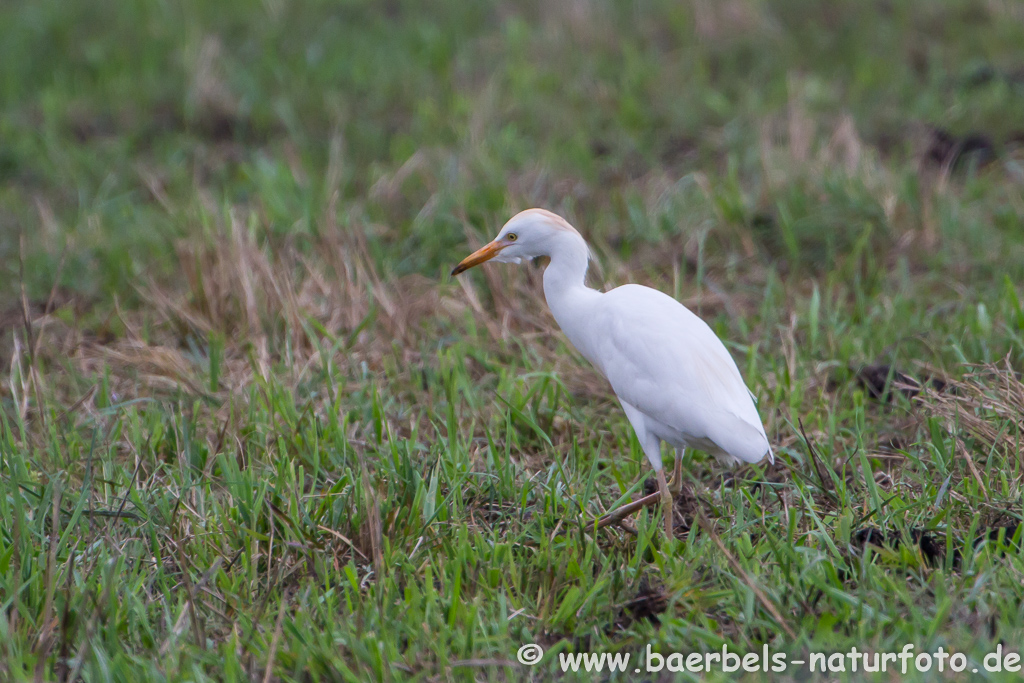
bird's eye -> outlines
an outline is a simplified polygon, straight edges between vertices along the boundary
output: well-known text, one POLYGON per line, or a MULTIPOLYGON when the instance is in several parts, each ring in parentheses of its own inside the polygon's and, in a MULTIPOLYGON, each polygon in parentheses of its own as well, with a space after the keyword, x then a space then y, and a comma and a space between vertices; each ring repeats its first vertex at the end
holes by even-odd
POLYGON ((509 233, 506 235, 506 239, 511 242, 512 242, 516 241, 518 237, 516 233, 509 233))

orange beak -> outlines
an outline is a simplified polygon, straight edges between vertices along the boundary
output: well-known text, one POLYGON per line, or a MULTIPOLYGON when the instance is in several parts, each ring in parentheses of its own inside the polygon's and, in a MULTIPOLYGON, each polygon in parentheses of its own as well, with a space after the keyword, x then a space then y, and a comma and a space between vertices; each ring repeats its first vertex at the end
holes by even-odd
POLYGON ((480 249, 468 256, 457 265, 451 272, 452 277, 458 275, 475 266, 494 258, 506 245, 501 244, 492 241, 480 249))

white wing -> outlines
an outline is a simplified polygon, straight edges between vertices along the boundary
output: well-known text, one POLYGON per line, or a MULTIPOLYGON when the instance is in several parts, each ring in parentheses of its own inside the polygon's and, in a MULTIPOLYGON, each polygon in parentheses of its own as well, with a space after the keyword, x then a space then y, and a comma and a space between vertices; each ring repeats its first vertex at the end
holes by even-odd
POLYGON ((645 414, 695 440, 710 440, 725 454, 747 462, 757 462, 770 452, 770 447, 754 402, 731 355, 706 323, 674 299, 656 290, 638 285, 625 285, 604 294, 594 308, 586 355, 606 377, 619 397, 645 414))

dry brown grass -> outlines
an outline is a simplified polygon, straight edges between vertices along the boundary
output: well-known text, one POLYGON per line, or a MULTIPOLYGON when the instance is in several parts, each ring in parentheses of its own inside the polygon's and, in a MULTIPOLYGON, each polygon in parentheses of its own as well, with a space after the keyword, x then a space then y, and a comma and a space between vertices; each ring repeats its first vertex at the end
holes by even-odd
MULTIPOLYGON (((46 396, 74 409, 64 413, 74 421, 95 420, 100 415, 93 378, 107 376, 114 400, 207 398, 197 406, 210 417, 202 421, 210 445, 235 438, 239 424, 222 434, 233 406, 245 406, 269 378, 292 392, 315 415, 332 420, 333 387, 312 397, 302 396, 302 386, 328 369, 345 379, 347 393, 386 373, 397 378, 408 405, 429 406, 432 399, 416 374, 443 362, 432 352, 441 336, 464 330, 470 315, 485 333, 481 341, 499 355, 524 345, 543 367, 552 367, 571 394, 603 400, 610 395, 604 382, 578 358, 565 354, 561 338, 543 300, 538 267, 519 269, 488 267, 479 270, 487 286, 481 290, 471 276, 444 284, 416 275, 390 279, 379 274, 366 248, 363 226, 336 227, 306 242, 272 239, 259 228, 259 218, 238 208, 212 237, 179 242, 175 253, 180 277, 171 282, 148 281, 138 287, 147 306, 133 310, 118 309, 107 324, 114 332, 101 334, 37 305, 28 307, 31 328, 47 340, 35 361, 47 370, 36 381, 46 396), (219 381, 212 387, 209 373, 210 349, 219 344, 219 381)), ((32 416, 35 386, 23 326, 15 331, 3 392, 12 398, 23 418, 32 416)), ((425 418, 385 416, 390 434, 408 434, 412 422, 425 418)), ((487 371, 468 359, 466 368, 481 381, 487 371)), ((559 443, 572 441, 571 430, 555 430, 552 437, 559 443)), ((37 439, 43 439, 42 421, 28 420, 37 439)), ((488 415, 502 406, 486 406, 488 415)))
MULTIPOLYGON (((978 365, 957 381, 950 382, 945 391, 939 392, 929 388, 922 397, 930 413, 942 419, 947 430, 956 437, 961 452, 967 459, 971 457, 970 453, 990 455, 997 452, 1020 459, 1024 458, 1022 443, 1024 436, 1024 387, 1019 372, 1015 371, 1007 357, 1001 364, 978 365), (974 449, 968 449, 964 443, 969 440, 974 442, 974 449)), ((972 471, 978 473, 971 461, 972 471)))

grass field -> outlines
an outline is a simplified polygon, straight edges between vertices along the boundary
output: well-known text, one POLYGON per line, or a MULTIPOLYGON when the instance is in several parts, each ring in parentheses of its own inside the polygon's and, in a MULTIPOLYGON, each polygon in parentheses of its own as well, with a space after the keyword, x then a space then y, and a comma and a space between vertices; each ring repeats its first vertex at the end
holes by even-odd
MULTIPOLYGON (((982 669, 986 653, 1024 645, 1024 561, 1020 556, 1024 421, 1024 7, 1016 1, 651 0, 250 2, 27 0, 0 4, 0 669, 0 680, 388 681, 541 680, 560 677, 558 653, 581 652, 761 652, 763 644, 796 660, 815 652, 955 651, 993 681, 1017 676, 982 669), (593 286, 647 283, 683 300, 725 339, 758 401, 778 462, 728 471, 700 452, 689 458, 673 542, 664 538, 657 507, 635 518, 635 529, 592 530, 587 521, 653 483, 649 467, 610 389, 562 337, 542 301, 540 266, 485 266, 453 281, 446 273, 520 208, 549 207, 570 219, 594 246, 593 286), (520 666, 515 654, 527 642, 547 650, 539 666, 520 666)), ((934 680, 936 672, 901 674, 834 673, 832 679, 934 680)), ((747 677, 802 681, 810 674, 798 668, 747 677)), ((670 672, 634 674, 616 680, 671 680, 670 672)))

